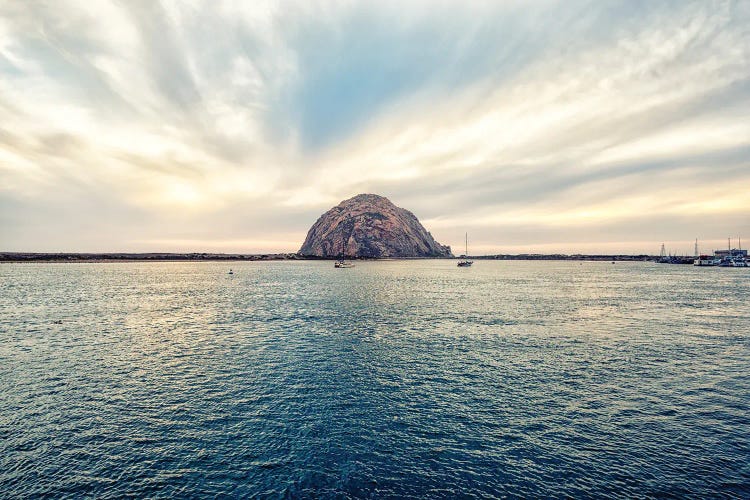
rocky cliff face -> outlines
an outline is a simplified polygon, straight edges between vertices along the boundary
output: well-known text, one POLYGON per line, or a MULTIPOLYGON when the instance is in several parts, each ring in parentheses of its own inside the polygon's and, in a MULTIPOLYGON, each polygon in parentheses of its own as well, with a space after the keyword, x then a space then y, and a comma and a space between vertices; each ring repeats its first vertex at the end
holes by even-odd
POLYGON ((339 204, 322 215, 310 229, 299 253, 307 256, 336 257, 342 255, 349 257, 452 257, 450 247, 438 244, 412 213, 396 206, 387 198, 372 194, 360 194, 339 204))

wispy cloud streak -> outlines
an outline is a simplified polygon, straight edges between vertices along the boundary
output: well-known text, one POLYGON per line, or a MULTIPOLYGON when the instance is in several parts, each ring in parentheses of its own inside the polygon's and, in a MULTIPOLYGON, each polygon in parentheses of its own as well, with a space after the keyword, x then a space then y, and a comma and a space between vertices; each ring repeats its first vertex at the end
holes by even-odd
POLYGON ((746 194, 750 186, 750 7, 747 2, 473 2, 468 7, 454 2, 286 2, 102 2, 17 0, 0 4, 0 242, 4 250, 109 250, 191 246, 185 250, 270 251, 296 250, 307 228, 329 205, 359 192, 379 192, 417 213, 440 242, 456 243, 467 229, 479 248, 493 253, 531 246, 567 252, 619 244, 624 252, 654 251, 661 241, 713 240, 748 231, 746 194))

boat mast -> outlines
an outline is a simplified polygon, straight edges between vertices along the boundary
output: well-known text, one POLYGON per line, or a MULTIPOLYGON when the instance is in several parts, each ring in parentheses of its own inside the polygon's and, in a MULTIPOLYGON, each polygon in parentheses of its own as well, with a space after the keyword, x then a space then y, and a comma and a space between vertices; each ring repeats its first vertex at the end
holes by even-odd
POLYGON ((697 237, 695 241, 694 254, 696 258, 699 256, 698 247, 698 241, 697 237))
POLYGON ((468 259, 468 234, 466 231, 465 236, 465 255, 468 259))

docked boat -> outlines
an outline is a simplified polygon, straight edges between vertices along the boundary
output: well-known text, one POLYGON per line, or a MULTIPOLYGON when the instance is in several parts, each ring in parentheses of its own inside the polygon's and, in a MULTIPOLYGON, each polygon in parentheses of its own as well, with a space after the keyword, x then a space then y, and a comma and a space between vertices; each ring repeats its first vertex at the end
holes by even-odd
POLYGON ((739 257, 735 257, 732 261, 732 266, 735 267, 748 267, 747 261, 742 257, 740 255, 739 257))
POLYGON ((718 266, 721 259, 717 259, 712 256, 706 255, 700 255, 694 261, 693 266, 718 266))
POLYGON ((747 250, 743 251, 741 248, 741 241, 738 237, 739 244, 739 248, 732 248, 731 241, 731 237, 728 241, 728 245, 727 250, 716 251, 715 253, 721 262, 717 263, 719 267, 748 267, 747 256, 747 250))
POLYGON ((735 267, 734 262, 734 261, 730 256, 722 258, 718 264, 719 267, 735 267))
POLYGON ((734 267, 748 267, 747 256, 747 251, 743 251, 741 247, 741 240, 738 236, 738 248, 737 252, 735 252, 733 260, 734 262, 734 267))
POLYGON ((466 233, 465 236, 465 254, 460 257, 464 258, 458 262, 457 266, 460 267, 470 267, 473 263, 473 261, 469 260, 468 257, 468 233, 466 233))

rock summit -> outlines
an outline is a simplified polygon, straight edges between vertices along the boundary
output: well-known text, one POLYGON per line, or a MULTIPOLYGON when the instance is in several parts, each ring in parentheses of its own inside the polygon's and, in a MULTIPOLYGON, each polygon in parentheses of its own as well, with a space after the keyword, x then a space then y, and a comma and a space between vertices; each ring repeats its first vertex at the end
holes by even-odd
POLYGON ((304 256, 335 257, 343 256, 348 258, 359 257, 377 258, 398 257, 452 257, 450 246, 439 245, 410 211, 396 206, 387 198, 373 194, 360 194, 352 198, 345 200, 322 215, 310 229, 299 253, 304 256))

